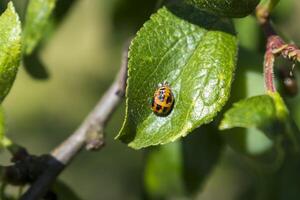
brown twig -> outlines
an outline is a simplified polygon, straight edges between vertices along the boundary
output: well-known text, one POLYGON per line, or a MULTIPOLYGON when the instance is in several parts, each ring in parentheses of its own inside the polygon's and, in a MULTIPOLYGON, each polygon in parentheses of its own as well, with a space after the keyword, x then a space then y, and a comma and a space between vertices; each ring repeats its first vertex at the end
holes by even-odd
POLYGON ((274 62, 276 57, 281 55, 281 56, 294 62, 300 62, 300 50, 296 45, 290 44, 285 43, 283 39, 278 35, 272 26, 271 21, 269 15, 270 15, 270 11, 267 6, 258 6, 256 10, 256 16, 267 38, 267 42, 264 63, 264 73, 265 85, 268 92, 276 92, 274 81, 274 62))
POLYGON ((44 196, 49 189, 56 178, 86 144, 88 149, 100 149, 104 144, 104 136, 103 131, 105 126, 111 115, 119 104, 125 93, 127 74, 127 64, 128 44, 126 48, 123 53, 122 61, 119 73, 116 79, 100 100, 96 106, 77 130, 59 146, 52 151, 51 154, 52 159, 48 161, 48 166, 44 171, 21 198, 21 200, 37 200, 44 196))

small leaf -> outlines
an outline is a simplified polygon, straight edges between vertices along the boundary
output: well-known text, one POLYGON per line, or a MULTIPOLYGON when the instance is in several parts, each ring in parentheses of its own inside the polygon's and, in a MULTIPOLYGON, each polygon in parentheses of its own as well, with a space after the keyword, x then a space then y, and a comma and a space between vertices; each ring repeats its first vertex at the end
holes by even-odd
POLYGON ((39 57, 38 52, 40 48, 35 48, 35 50, 29 55, 23 57, 23 64, 25 69, 33 78, 43 80, 48 79, 50 75, 47 69, 40 58, 39 57))
POLYGON ((289 124, 288 116, 283 102, 278 93, 271 93, 268 95, 261 95, 248 98, 235 103, 224 115, 224 117, 219 127, 220 130, 235 128, 227 133, 225 137, 228 143, 240 152, 250 155, 252 159, 256 158, 257 163, 261 163, 261 166, 269 170, 277 170, 281 165, 285 156, 284 147, 282 146, 283 142, 288 143, 287 141, 292 142, 291 148, 297 149, 297 146, 293 137, 291 137, 290 133, 293 135, 291 131, 291 127, 289 124))
MULTIPOLYGON (((26 54, 23 59, 23 64, 25 69, 32 77, 36 79, 43 80, 48 79, 50 75, 46 67, 42 61, 39 57, 39 53, 44 44, 45 39, 49 39, 68 13, 77 0, 65 0, 61 1, 44 1, 40 2, 38 1, 34 1, 29 5, 35 8, 31 15, 27 14, 27 18, 29 22, 27 20, 25 27, 25 34, 24 38, 28 36, 28 47, 26 54), (37 9, 36 7, 45 5, 46 5, 47 12, 37 9), (39 21, 33 17, 37 17, 33 15, 40 15, 39 11, 43 14, 39 21), (38 22, 40 30, 35 29, 38 22), (33 25, 28 25, 29 23, 33 23, 33 25), (54 8, 53 10, 53 4, 55 3, 54 8)), ((25 46, 26 49, 26 43, 25 46)))
POLYGON ((208 0, 184 0, 189 4, 193 5, 196 7, 220 16, 225 17, 244 17, 252 13, 258 4, 260 0, 208 0))
POLYGON ((10 1, 6 10, 0 17, 0 104, 8 93, 15 79, 20 61, 21 43, 21 25, 17 14, 12 3, 10 1))
POLYGON ((55 6, 56 0, 30 0, 27 10, 23 37, 24 47, 23 51, 27 55, 31 54, 43 37, 46 31, 50 18, 55 6))
POLYGON ((241 101, 237 103, 230 109, 226 112, 222 121, 219 128, 222 130, 228 129, 236 127, 249 128, 258 128, 262 131, 271 139, 277 144, 277 148, 281 148, 280 152, 283 148, 289 151, 290 150, 296 152, 300 152, 300 141, 299 134, 300 132, 291 118, 284 102, 280 95, 277 93, 269 93, 268 95, 264 95, 252 97, 241 101), (290 143, 291 145, 282 146, 283 141, 286 143, 290 143))
POLYGON ((249 128, 254 127, 261 127, 275 120, 276 118, 276 109, 275 104, 272 98, 268 95, 261 95, 259 96, 251 97, 234 104, 233 108, 229 109, 225 114, 223 119, 220 125, 221 130, 229 129, 235 127, 249 128))
POLYGON ((277 136, 289 135, 288 131, 291 132, 292 126, 289 116, 288 111, 282 99, 278 93, 270 93, 267 95, 263 95, 251 97, 234 104, 234 106, 226 112, 223 119, 218 129, 223 130, 228 129, 236 127, 245 128, 257 128, 264 132, 269 138, 273 139, 277 139, 277 136))
POLYGON ((124 142, 128 143, 130 147, 138 149, 152 145, 165 144, 173 141, 180 137, 184 136, 202 124, 210 122, 217 113, 223 106, 228 98, 236 62, 237 46, 237 42, 236 38, 232 33, 232 27, 230 21, 213 16, 190 7, 183 6, 160 9, 144 26, 138 33, 136 37, 131 44, 129 56, 129 62, 128 83, 126 95, 126 116, 122 129, 117 137, 124 142), (168 116, 162 117, 158 117, 152 112, 149 103, 149 99, 151 99, 158 84, 164 81, 168 81, 175 97, 175 102, 173 110, 168 116))

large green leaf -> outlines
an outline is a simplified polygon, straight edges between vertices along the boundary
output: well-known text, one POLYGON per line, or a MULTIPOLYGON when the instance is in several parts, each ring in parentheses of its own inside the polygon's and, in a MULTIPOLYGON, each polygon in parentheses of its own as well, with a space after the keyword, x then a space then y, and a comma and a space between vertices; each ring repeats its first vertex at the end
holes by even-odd
POLYGON ((1 103, 8 93, 15 79, 20 61, 21 43, 21 25, 17 14, 12 3, 10 2, 6 10, 0 17, 0 101, 1 103))
POLYGON ((28 6, 26 16, 26 20, 24 30, 23 43, 24 41, 24 51, 27 55, 31 54, 40 41, 43 37, 50 22, 49 23, 50 18, 55 6, 56 2, 56 0, 30 0, 28 6))
POLYGON ((208 11, 220 16, 229 17, 244 17, 252 13, 258 4, 260 0, 208 0, 183 0, 192 5, 193 5, 198 8, 201 9, 208 11))
POLYGON ((231 23, 226 20, 217 18, 213 16, 190 7, 176 7, 168 8, 164 7, 155 14, 151 18, 138 33, 136 37, 131 44, 129 56, 129 62, 128 83, 126 95, 126 116, 122 129, 117 137, 124 142, 129 143, 130 146, 136 149, 152 145, 163 144, 173 141, 182 136, 184 136, 202 124, 210 122, 213 118, 226 102, 228 98, 236 62, 237 46, 237 42, 236 38, 232 33, 231 23), (175 97, 175 104, 173 110, 168 116, 162 117, 156 116, 151 110, 149 103, 149 99, 151 99, 158 83, 163 82, 164 80, 169 82, 175 97))

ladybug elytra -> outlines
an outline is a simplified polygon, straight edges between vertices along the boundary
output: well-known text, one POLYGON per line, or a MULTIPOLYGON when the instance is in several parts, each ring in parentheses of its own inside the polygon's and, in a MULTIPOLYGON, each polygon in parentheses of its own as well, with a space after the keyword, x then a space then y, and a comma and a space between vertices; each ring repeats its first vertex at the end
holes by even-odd
POLYGON ((168 83, 166 82, 164 82, 159 84, 154 94, 152 101, 152 110, 156 115, 161 116, 167 116, 172 111, 174 104, 174 100, 175 102, 174 96, 168 83))

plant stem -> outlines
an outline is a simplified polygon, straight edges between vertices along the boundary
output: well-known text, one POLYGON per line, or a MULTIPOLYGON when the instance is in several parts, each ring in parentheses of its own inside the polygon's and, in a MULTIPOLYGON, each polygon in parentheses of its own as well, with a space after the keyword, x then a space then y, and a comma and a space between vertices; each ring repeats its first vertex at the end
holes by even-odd
POLYGON ((274 71, 273 67, 275 58, 273 54, 267 51, 265 54, 264 61, 264 77, 265 85, 267 92, 271 92, 272 93, 276 92, 276 88, 274 82, 274 71))
MULTIPOLYGON (((282 38, 278 35, 272 26, 269 16, 270 12, 269 8, 262 5, 259 5, 256 10, 256 15, 257 19, 261 26, 267 38, 266 50, 264 60, 264 73, 265 85, 267 92, 276 92, 274 80, 274 63, 276 56, 281 56, 294 62, 300 62, 300 51, 298 47, 292 44, 288 44, 284 42, 282 38)), ((277 1, 273 1, 273 6, 277 1)))

